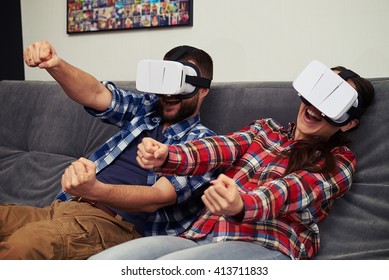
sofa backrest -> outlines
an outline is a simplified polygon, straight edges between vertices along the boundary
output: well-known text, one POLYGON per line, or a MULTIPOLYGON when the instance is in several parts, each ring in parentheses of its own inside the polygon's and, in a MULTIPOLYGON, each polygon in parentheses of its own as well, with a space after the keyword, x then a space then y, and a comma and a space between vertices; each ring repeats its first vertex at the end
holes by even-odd
POLYGON ((375 90, 375 100, 363 116, 359 128, 350 132, 351 148, 357 155, 357 168, 350 191, 334 205, 333 213, 321 224, 322 242, 322 249, 317 258, 326 259, 330 258, 365 259, 389 258, 389 124, 389 78, 371 79, 375 90))
POLYGON ((205 99, 201 111, 201 118, 204 124, 212 129, 219 134, 224 134, 238 130, 244 126, 251 124, 254 120, 263 118, 272 117, 284 126, 291 122, 295 122, 296 118, 296 114, 300 101, 296 93, 289 82, 235 82, 233 83, 214 83, 209 93, 205 99))
POLYGON ((116 131, 116 127, 103 124, 86 113, 82 107, 69 99, 56 82, 14 81, 0 81, 0 203, 9 202, 41 206, 49 204, 61 188, 60 181, 63 172, 70 163, 78 158, 89 154, 116 131))

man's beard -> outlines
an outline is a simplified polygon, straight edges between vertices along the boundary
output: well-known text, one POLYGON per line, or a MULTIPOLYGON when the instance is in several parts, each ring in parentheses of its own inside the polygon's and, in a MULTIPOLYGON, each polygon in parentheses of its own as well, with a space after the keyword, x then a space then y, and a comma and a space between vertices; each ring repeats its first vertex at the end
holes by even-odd
POLYGON ((161 104, 161 100, 159 103, 158 112, 161 117, 163 122, 168 123, 174 124, 184 120, 188 118, 193 115, 197 108, 198 102, 198 95, 196 95, 196 97, 190 102, 184 102, 186 103, 181 102, 181 108, 178 113, 172 116, 168 116, 164 114, 163 113, 163 107, 161 104))

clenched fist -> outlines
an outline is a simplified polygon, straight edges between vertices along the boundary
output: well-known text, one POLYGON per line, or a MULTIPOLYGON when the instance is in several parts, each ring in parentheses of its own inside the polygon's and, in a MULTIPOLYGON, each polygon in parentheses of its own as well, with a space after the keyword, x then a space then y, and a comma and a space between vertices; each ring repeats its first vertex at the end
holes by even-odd
POLYGON ((96 194, 98 193, 100 187, 104 187, 102 183, 96 179, 96 168, 95 164, 91 161, 84 158, 80 158, 71 164, 65 171, 63 175, 61 180, 62 190, 74 196, 78 196, 93 199, 97 198, 96 194))
POLYGON ((37 67, 45 69, 53 68, 59 64, 60 59, 57 55, 55 50, 48 41, 42 41, 40 42, 36 42, 27 47, 24 53, 24 60, 26 64, 30 67, 37 67))
POLYGON ((146 137, 142 141, 138 146, 137 158, 136 159, 138 163, 142 168, 149 169, 159 167, 161 167, 167 158, 168 156, 168 149, 167 145, 161 143, 151 138, 146 137))

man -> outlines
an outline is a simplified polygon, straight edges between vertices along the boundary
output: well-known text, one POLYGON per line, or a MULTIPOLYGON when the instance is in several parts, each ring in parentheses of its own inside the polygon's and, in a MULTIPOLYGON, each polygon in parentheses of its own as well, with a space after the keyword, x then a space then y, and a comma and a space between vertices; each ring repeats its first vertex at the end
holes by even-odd
POLYGON ((174 95, 136 94, 117 88, 113 83, 105 82, 101 83, 89 74, 69 64, 58 56, 54 48, 47 41, 33 43, 24 52, 25 63, 29 66, 44 69, 58 82, 70 98, 83 105, 89 113, 121 128, 119 132, 110 139, 88 158, 81 158, 70 165, 65 171, 62 177, 62 191, 51 205, 44 208, 9 205, 0 206, 0 259, 84 259, 114 245, 145 235, 176 235, 182 233, 195 219, 202 206, 200 197, 205 186, 214 176, 210 173, 205 176, 179 177, 172 176, 162 177, 141 168, 136 162, 137 145, 145 137, 150 137, 168 144, 173 144, 192 140, 215 134, 200 123, 199 113, 202 102, 208 92, 213 73, 213 65, 211 57, 204 51, 188 46, 177 47, 168 52, 164 59, 187 64, 199 73, 197 79, 208 81, 204 86, 195 86, 193 91, 174 95))

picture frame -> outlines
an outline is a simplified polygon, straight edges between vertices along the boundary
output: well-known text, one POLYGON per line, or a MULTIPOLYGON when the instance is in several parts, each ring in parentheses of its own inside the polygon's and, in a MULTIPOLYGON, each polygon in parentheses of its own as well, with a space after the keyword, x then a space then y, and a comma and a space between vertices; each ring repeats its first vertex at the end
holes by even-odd
POLYGON ((67 0, 67 34, 88 33, 106 31, 133 30, 176 27, 183 26, 193 26, 193 0, 67 0))

